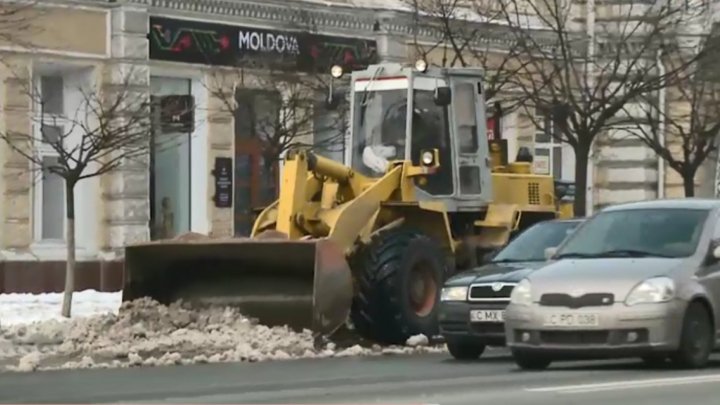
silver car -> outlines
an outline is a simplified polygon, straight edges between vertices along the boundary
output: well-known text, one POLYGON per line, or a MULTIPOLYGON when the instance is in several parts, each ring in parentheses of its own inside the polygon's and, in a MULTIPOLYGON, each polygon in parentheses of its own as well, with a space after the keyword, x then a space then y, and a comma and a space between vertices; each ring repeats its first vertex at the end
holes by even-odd
POLYGON ((516 363, 524 369, 545 369, 555 360, 576 359, 639 357, 653 365, 663 364, 668 360, 688 369, 705 366, 716 344, 720 320, 720 200, 684 199, 680 200, 661 200, 624 204, 605 209, 587 220, 554 252, 550 252, 551 263, 528 275, 513 290, 505 315, 506 344, 511 350, 516 363))

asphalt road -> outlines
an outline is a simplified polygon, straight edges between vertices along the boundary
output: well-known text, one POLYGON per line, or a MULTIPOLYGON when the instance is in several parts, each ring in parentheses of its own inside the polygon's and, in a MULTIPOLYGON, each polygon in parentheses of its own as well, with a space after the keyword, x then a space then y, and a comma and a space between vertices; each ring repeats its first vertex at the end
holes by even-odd
POLYGON ((710 367, 701 371, 687 371, 650 369, 633 360, 619 361, 556 363, 543 372, 520 372, 509 357, 500 352, 475 362, 457 362, 444 355, 394 356, 371 358, 345 358, 257 363, 204 365, 106 370, 57 371, 26 374, 0 373, 0 403, 207 403, 270 403, 281 404, 342 403, 475 405, 485 403, 508 405, 519 404, 561 404, 606 405, 610 403, 642 405, 677 404, 689 405, 718 403, 720 375, 720 356, 716 355, 710 367))

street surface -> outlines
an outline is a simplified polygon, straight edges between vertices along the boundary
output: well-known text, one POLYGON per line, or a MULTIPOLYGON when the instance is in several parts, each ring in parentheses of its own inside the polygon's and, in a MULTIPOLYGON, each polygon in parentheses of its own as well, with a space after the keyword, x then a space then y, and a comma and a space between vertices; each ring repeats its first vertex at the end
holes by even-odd
POLYGON ((7 403, 129 403, 271 403, 278 404, 343 403, 475 405, 479 403, 553 405, 565 404, 606 405, 611 403, 640 405, 645 404, 718 404, 720 376, 720 356, 716 355, 710 367, 702 371, 652 370, 635 360, 590 362, 555 363, 548 370, 540 372, 520 372, 504 351, 494 351, 490 355, 476 362, 458 362, 445 355, 423 355, 283 361, 260 363, 222 364, 127 369, 58 371, 23 374, 0 374, 0 402, 7 403))

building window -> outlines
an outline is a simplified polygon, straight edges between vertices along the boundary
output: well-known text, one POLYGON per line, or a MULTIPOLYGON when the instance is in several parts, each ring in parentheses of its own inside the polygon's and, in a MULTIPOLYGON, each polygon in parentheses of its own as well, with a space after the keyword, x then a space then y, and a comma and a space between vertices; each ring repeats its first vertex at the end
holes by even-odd
POLYGON ((41 95, 40 99, 42 104, 43 112, 47 114, 56 115, 64 115, 64 81, 62 76, 56 75, 42 75, 40 78, 40 88, 41 95))
POLYGON ((534 159, 533 161, 534 173, 542 175, 551 175, 556 179, 561 179, 563 176, 562 170, 563 164, 563 146, 559 139, 560 135, 550 117, 536 111, 535 118, 536 127, 534 139, 534 159))
POLYGON ((65 234, 65 187, 64 178, 46 169, 58 164, 59 155, 57 149, 64 142, 68 125, 64 106, 66 95, 63 76, 58 74, 47 75, 41 74, 36 79, 35 87, 38 94, 35 98, 33 127, 36 153, 43 164, 39 178, 33 183, 34 201, 34 227, 35 241, 52 241, 63 242, 65 234))
POLYGON ((275 130, 283 124, 280 120, 280 111, 282 108, 281 94, 275 90, 252 89, 238 88, 235 94, 237 108, 234 115, 235 127, 235 136, 240 139, 257 139, 269 145, 274 143, 276 137, 275 130))

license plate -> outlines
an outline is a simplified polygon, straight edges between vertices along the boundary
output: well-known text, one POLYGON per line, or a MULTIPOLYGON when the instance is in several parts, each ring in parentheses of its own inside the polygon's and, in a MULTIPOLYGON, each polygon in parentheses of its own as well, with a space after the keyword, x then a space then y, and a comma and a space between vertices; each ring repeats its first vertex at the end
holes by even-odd
POLYGON ((582 313, 574 314, 568 313, 570 314, 554 314, 548 315, 545 319, 545 326, 576 327, 599 326, 599 316, 596 314, 588 314, 582 313))
POLYGON ((470 314, 470 318, 472 322, 493 322, 500 323, 504 321, 504 310, 471 310, 470 314))

